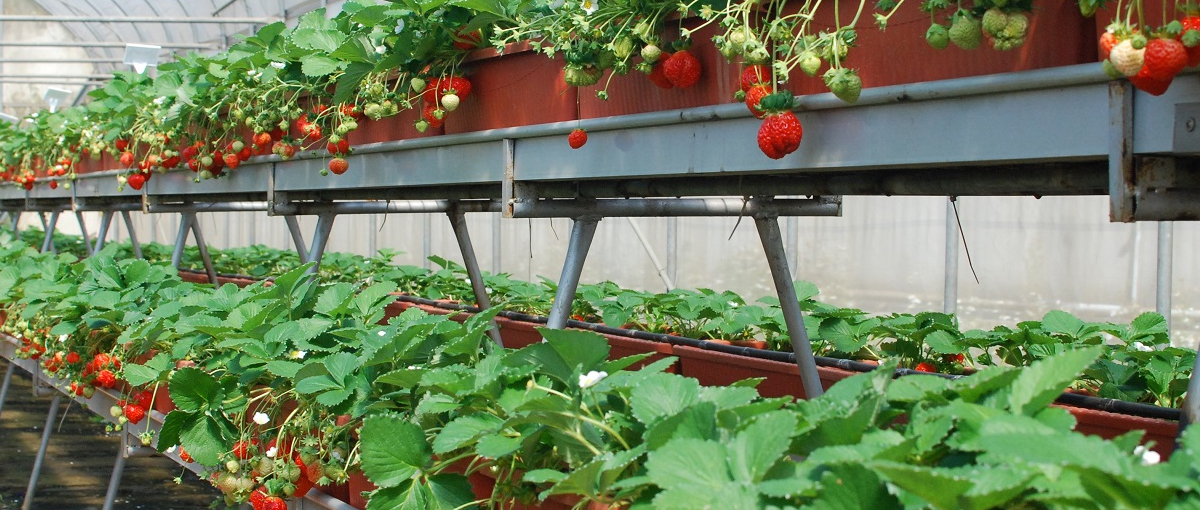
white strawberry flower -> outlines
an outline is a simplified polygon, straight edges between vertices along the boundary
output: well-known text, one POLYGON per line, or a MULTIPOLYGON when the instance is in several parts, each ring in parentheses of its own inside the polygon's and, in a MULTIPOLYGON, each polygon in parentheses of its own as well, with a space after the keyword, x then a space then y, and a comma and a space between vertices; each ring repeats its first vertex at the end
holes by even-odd
POLYGON ((275 458, 277 455, 278 451, 277 447, 272 446, 265 452, 265 456, 268 458, 275 458))
POLYGON ((308 352, 302 350, 293 350, 290 354, 291 359, 304 359, 308 352))
POLYGON ((385 45, 380 45, 375 47, 375 52, 378 54, 382 54, 386 53, 387 49, 385 45))
POLYGON ((61 343, 65 343, 69 338, 69 334, 63 334, 59 336, 59 342, 61 343))
POLYGON ((583 0, 581 6, 585 13, 589 15, 595 12, 598 8, 598 0, 583 0))
POLYGON ((608 376, 608 373, 603 371, 591 371, 586 374, 579 375, 579 385, 582 389, 586 389, 595 385, 608 376))
POLYGON ((285 68, 286 64, 284 62, 274 61, 269 64, 273 67, 273 68, 281 70, 285 68))
POLYGON ((1140 461, 1142 465, 1153 465, 1161 462, 1161 457, 1159 453, 1149 449, 1142 445, 1138 445, 1134 450, 1134 454, 1141 457, 1140 461))
POLYGON ((259 425, 263 425, 267 424, 270 420, 268 415, 262 412, 256 412, 252 419, 255 423, 259 425))

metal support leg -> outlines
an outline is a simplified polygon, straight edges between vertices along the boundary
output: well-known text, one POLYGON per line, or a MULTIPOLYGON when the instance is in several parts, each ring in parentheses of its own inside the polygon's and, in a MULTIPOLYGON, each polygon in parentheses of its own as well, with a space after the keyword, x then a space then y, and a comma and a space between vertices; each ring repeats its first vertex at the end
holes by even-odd
POLYGON ((596 217, 576 218, 572 228, 568 250, 559 281, 558 286, 547 325, 551 329, 563 329, 570 315, 584 262, 591 245, 599 219, 596 217))
POLYGON ((44 231, 49 229, 48 228, 48 224, 46 214, 42 212, 37 213, 37 214, 41 224, 44 231))
MULTIPOLYGON (((477 306, 481 309, 491 308, 490 298, 486 290, 481 271, 469 234, 464 213, 457 211, 450 211, 448 215, 452 228, 456 236, 476 301, 477 306)), ((498 330, 494 327, 488 330, 488 334, 497 345, 503 348, 503 343, 498 330)))
POLYGON ((1173 252, 1173 222, 1158 222, 1157 282, 1156 289, 1156 311, 1165 318, 1168 331, 1170 330, 1171 322, 1172 296, 1173 252))
POLYGON ((84 219, 82 211, 75 211, 75 215, 81 232, 81 237, 89 254, 93 256, 96 252, 96 248, 89 238, 85 220, 84 219))
POLYGON ((11 224, 11 231, 16 232, 19 226, 19 222, 22 214, 20 211, 15 211, 10 214, 11 224))
POLYGON ((60 213, 61 212, 56 210, 52 212, 48 221, 44 223, 45 229, 45 237, 41 248, 41 252, 56 251, 53 242, 53 236, 60 213))
POLYGON ((103 510, 112 510, 114 505, 121 481, 128 456, 127 454, 128 444, 128 434, 122 434, 122 439, 117 452, 116 458, 106 494, 103 510))
POLYGON ((179 227, 172 256, 172 265, 178 269, 181 265, 183 256, 189 231, 191 231, 191 226, 195 219, 195 213, 189 212, 181 213, 179 227))
POLYGON ((191 223, 192 233, 199 250, 204 268, 211 284, 217 285, 217 275, 200 226, 197 220, 194 217, 191 223))
POLYGON ((135 257, 141 259, 143 256, 141 249, 131 217, 130 213, 127 211, 122 211, 121 214, 127 229, 133 252, 135 257))
POLYGON ((0 385, 0 408, 1 410, 6 400, 7 394, 9 390, 11 381, 16 365, 9 361, 5 374, 2 385, 0 385))
POLYGON ((22 510, 31 510, 37 483, 48 446, 48 444, 52 431, 53 424, 57 416, 62 397, 61 393, 56 392, 52 399, 45 424, 41 441, 34 465, 32 469, 24 500, 21 507, 22 510))
POLYGON ((959 239, 955 217, 954 204, 950 199, 946 203, 945 227, 944 299, 943 310, 945 314, 953 314, 957 312, 957 300, 959 265, 959 239))
POLYGON ((806 398, 811 399, 821 396, 823 392, 822 384, 819 378, 811 345, 806 331, 800 306, 788 269, 786 253, 780 231, 777 217, 756 217, 755 221, 773 278, 799 370, 804 391, 806 398))
POLYGON ((319 269, 320 262, 327 245, 328 240, 336 214, 330 213, 323 213, 318 216, 318 221, 312 244, 308 252, 309 256, 307 262, 314 262, 316 263, 310 271, 315 272, 319 269))
POLYGON ((301 261, 308 261, 308 251, 305 245, 302 233, 299 226, 297 216, 285 216, 284 218, 292 238, 301 261))
POLYGON ((104 247, 106 238, 108 234, 113 218, 114 214, 112 211, 104 211, 102 214, 100 225, 94 247, 95 252, 99 252, 104 247))

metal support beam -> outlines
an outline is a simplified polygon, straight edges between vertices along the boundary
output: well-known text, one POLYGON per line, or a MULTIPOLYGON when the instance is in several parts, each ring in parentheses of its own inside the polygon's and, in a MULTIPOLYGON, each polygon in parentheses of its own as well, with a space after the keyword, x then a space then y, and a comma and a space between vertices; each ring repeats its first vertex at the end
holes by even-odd
POLYGON ((62 393, 56 392, 51 401, 50 407, 47 415, 39 448, 31 474, 22 505, 20 510, 32 510, 34 497, 41 468, 47 451, 48 445, 52 431, 54 421, 57 416, 62 397, 62 393))
POLYGON ((576 218, 573 225, 567 253, 547 324, 547 328, 554 329, 564 329, 570 316, 575 295, 580 279, 581 271, 595 233, 600 217, 593 217, 576 218))
MULTIPOLYGON (((481 309, 487 309, 492 306, 475 252, 469 235, 464 212, 453 211, 447 214, 457 240, 476 301, 476 305, 481 309)), ((492 327, 487 333, 500 348, 504 346, 498 330, 493 320, 492 327)))
POLYGON ((1173 270, 1173 222, 1165 221, 1158 223, 1157 275, 1156 294, 1156 311, 1165 318, 1168 332, 1172 323, 1172 292, 1173 270))
POLYGON ((805 327, 802 314, 794 285, 788 270, 787 257, 778 223, 778 216, 756 216, 755 221, 772 275, 799 370, 805 397, 811 399, 821 396, 824 390, 818 374, 812 349, 805 327))
POLYGON ((57 251, 56 250, 53 243, 53 234, 55 230, 60 213, 60 210, 54 210, 50 215, 49 221, 44 222, 45 231, 45 235, 41 249, 41 252, 57 251))
POLYGON ((323 213, 318 215, 318 221, 310 249, 309 249, 307 262, 315 262, 315 265, 309 270, 312 272, 317 272, 319 268, 320 262, 327 245, 329 236, 331 232, 333 223, 336 217, 335 213, 323 213))
POLYGON ((583 211, 601 217, 719 216, 755 216, 764 214, 782 216, 838 216, 841 211, 840 198, 829 198, 822 197, 811 199, 785 199, 761 201, 757 200, 717 198, 653 199, 605 199, 517 200, 512 206, 513 218, 538 218, 571 217, 583 211))
POLYGON ((297 217, 288 215, 284 217, 291 236, 301 261, 308 261, 308 251, 305 245, 302 233, 299 226, 297 217))
MULTIPOLYGON (((127 42, 114 41, 68 42, 40 41, 4 41, 0 43, 0 47, 56 47, 79 48, 123 48, 127 46, 127 42)), ((161 47, 164 49, 187 49, 210 50, 218 49, 215 44, 195 43, 183 43, 155 42, 153 43, 142 43, 161 47)))
POLYGON ((121 441, 116 456, 113 469, 107 489, 105 500, 103 506, 103 510, 112 510, 115 502, 127 460, 128 434, 121 433, 121 441))
POLYGON ((674 289, 674 283, 672 279, 668 274, 668 269, 662 264, 652 246, 639 225, 635 222, 633 218, 626 218, 631 227, 650 260, 668 292, 674 289))
POLYGON ((114 215, 114 211, 103 211, 102 213, 100 225, 94 247, 95 252, 98 252, 103 249, 114 215))
POLYGON ((181 265, 188 235, 191 230, 191 226, 195 219, 195 213, 189 212, 185 212, 180 214, 180 221, 172 256, 172 265, 178 269, 181 265))
POLYGON ((94 23, 157 23, 192 24, 269 24, 280 20, 276 18, 266 17, 162 17, 144 16, 71 16, 49 15, 0 15, 0 22, 64 23, 71 22, 94 23))
POLYGON ((946 201, 945 212, 945 254, 944 277, 944 296, 943 311, 947 314, 957 313, 959 261, 959 240, 953 198, 946 201))
POLYGON ((80 229, 82 240, 89 254, 95 255, 96 250, 88 235, 88 230, 83 215, 82 211, 75 211, 75 215, 80 229))
POLYGON ((195 213, 192 213, 193 219, 191 223, 191 228, 193 236, 199 250, 203 265, 210 283, 217 285, 217 275, 199 223, 195 217, 195 213))
POLYGON ((122 218, 127 229, 133 252, 135 257, 141 259, 143 256, 134 226, 129 211, 121 211, 122 218))
POLYGON ((1109 83, 1109 156, 1108 166, 1110 205, 1110 220, 1116 222, 1132 222, 1135 209, 1135 202, 1133 148, 1133 88, 1127 80, 1114 80, 1109 83))
POLYGON ((11 381, 16 365, 10 361, 6 370, 2 385, 0 385, 0 409, 2 409, 5 402, 10 387, 11 381))

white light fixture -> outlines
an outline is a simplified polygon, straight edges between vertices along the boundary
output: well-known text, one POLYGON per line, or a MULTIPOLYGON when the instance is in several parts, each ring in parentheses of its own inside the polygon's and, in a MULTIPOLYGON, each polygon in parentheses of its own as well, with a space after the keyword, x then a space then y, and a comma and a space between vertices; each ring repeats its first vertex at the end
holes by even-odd
POLYGON ((145 72, 148 67, 156 66, 158 61, 160 51, 162 50, 162 46, 137 44, 127 44, 124 57, 124 63, 132 66, 137 73, 141 74, 145 72))
POLYGON ((51 87, 46 89, 46 90, 42 98, 48 103, 50 112, 55 113, 59 105, 67 100, 71 93, 70 91, 51 87))

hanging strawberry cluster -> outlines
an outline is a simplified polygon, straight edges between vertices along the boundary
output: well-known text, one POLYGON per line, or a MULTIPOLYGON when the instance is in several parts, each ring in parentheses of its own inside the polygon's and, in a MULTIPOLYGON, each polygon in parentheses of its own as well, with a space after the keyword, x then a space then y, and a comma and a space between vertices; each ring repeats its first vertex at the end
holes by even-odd
POLYGON ((926 34, 926 41, 932 48, 945 49, 952 43, 960 49, 973 50, 985 43, 994 50, 1007 51, 1020 47, 1024 44, 1030 25, 1028 14, 1032 9, 1032 0, 976 0, 969 7, 963 2, 952 2, 948 0, 926 0, 921 5, 921 10, 929 13, 933 21, 926 34), (939 16, 944 17, 948 25, 938 21, 939 16))
POLYGON ((1118 17, 1099 38, 1099 52, 1105 72, 1113 78, 1127 78, 1138 89, 1156 96, 1165 93, 1176 76, 1186 68, 1200 65, 1200 9, 1193 2, 1179 8, 1184 15, 1179 19, 1172 20, 1159 27, 1143 26, 1139 21, 1144 19, 1141 0, 1136 0, 1124 6, 1124 12, 1118 7, 1118 17))

